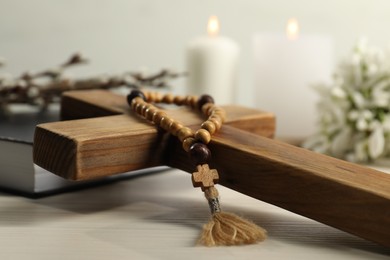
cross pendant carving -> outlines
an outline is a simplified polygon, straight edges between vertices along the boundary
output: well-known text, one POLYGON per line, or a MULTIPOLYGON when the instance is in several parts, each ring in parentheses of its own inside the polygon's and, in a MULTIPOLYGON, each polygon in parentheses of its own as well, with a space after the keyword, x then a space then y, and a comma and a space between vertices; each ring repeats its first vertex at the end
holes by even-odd
POLYGON ((217 184, 219 177, 217 170, 214 169, 210 169, 208 164, 204 164, 202 165, 198 165, 197 168, 197 172, 192 173, 192 178, 193 186, 196 187, 201 187, 202 191, 206 190, 204 189, 206 188, 214 186, 214 184, 217 184))
MULTIPOLYGON (((220 184, 245 194, 383 245, 390 246, 390 175, 361 166, 336 159, 270 139, 274 131, 274 119, 271 114, 236 106, 226 106, 228 118, 225 124, 213 138, 209 146, 213 156, 211 167, 219 170, 220 184)), ((158 129, 153 125, 131 113, 124 98, 105 91, 95 90, 67 92, 62 99, 62 115, 64 119, 82 119, 44 124, 37 126, 35 134, 33 158, 38 165, 63 177, 76 180, 89 179, 153 166, 168 165, 191 173, 194 167, 178 141, 158 129)), ((169 115, 186 125, 198 128, 202 118, 195 113, 184 110, 167 111, 169 115)))

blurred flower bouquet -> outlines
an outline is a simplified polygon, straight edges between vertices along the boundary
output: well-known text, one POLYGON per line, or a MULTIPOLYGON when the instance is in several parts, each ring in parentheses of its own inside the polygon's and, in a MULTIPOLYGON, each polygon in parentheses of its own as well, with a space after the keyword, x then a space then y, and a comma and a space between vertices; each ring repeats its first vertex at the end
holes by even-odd
POLYGON ((319 132, 304 142, 303 146, 315 151, 354 162, 369 162, 382 157, 390 156, 390 54, 382 49, 368 46, 366 41, 360 41, 353 50, 351 55, 337 67, 332 84, 314 86, 320 97, 320 101, 318 105, 319 115, 319 132))

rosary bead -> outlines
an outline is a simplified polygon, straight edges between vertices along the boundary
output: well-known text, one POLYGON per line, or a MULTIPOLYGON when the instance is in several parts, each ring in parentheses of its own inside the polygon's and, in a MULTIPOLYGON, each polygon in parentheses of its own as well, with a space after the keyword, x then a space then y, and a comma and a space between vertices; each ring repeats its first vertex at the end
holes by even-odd
POLYGON ((218 107, 212 111, 211 116, 218 115, 221 120, 222 123, 225 122, 226 118, 226 112, 222 109, 218 107))
POLYGON ((212 119, 214 119, 220 121, 222 124, 222 117, 218 114, 213 114, 209 116, 210 121, 212 119))
POLYGON ((193 133, 191 129, 187 127, 184 127, 180 129, 177 133, 178 139, 179 137, 180 142, 183 142, 186 138, 194 136, 193 135, 193 133))
POLYGON ((174 99, 173 103, 179 106, 185 104, 185 97, 179 96, 175 96, 174 99))
POLYGON ((169 131, 172 135, 177 136, 179 130, 184 127, 183 125, 176 121, 174 121, 170 124, 169 129, 169 131))
POLYGON ((217 131, 221 128, 222 124, 223 123, 219 120, 221 119, 211 118, 207 121, 212 121, 210 122, 214 123, 216 130, 217 131))
POLYGON ((155 93, 153 92, 147 92, 146 97, 146 101, 149 102, 154 102, 155 98, 153 97, 155 97, 155 93))
POLYGON ((210 114, 210 110, 214 107, 214 104, 210 103, 207 103, 205 104, 201 107, 201 109, 202 113, 207 116, 211 115, 210 114))
POLYGON ((139 97, 143 99, 144 100, 146 100, 145 94, 142 91, 138 90, 132 90, 130 94, 128 95, 127 96, 127 101, 130 106, 131 104, 133 99, 137 97, 139 97))
POLYGON ((137 110, 135 110, 137 114, 141 115, 142 114, 142 110, 145 103, 144 102, 140 102, 136 105, 135 109, 137 110))
POLYGON ((214 104, 214 99, 209 95, 203 95, 201 96, 200 96, 198 101, 197 103, 197 107, 200 111, 202 109, 203 105, 207 104, 208 103, 214 104))
POLYGON ((189 152, 191 157, 197 165, 207 163, 211 158, 211 153, 207 146, 205 144, 199 143, 195 143, 190 147, 189 152))
POLYGON ((147 110, 151 108, 151 104, 146 103, 142 108, 141 115, 144 117, 146 117, 146 114, 147 110))
POLYGON ((158 111, 154 113, 152 119, 153 123, 157 124, 155 125, 160 125, 160 123, 163 117, 164 118, 166 115, 166 113, 162 111, 158 111))
POLYGON ((202 128, 208 131, 211 135, 215 133, 216 129, 215 124, 212 122, 208 120, 206 121, 203 123, 202 122, 201 128, 202 128))
POLYGON ((195 96, 187 96, 185 99, 185 101, 186 105, 191 107, 192 108, 196 108, 198 98, 195 96))
POLYGON ((150 121, 154 121, 152 120, 153 118, 153 116, 157 111, 155 107, 152 106, 148 108, 145 112, 145 118, 150 121))
POLYGON ((209 143, 211 139, 211 135, 210 134, 207 130, 203 129, 200 129, 196 131, 195 135, 195 139, 205 144, 208 144, 209 143))
POLYGON ((171 94, 165 94, 162 99, 162 102, 169 104, 172 104, 174 100, 174 96, 171 94))
POLYGON ((136 111, 136 106, 138 105, 137 98, 134 98, 131 102, 131 109, 134 111, 136 111))
POLYGON ((162 101, 163 95, 159 92, 155 92, 155 94, 154 99, 155 97, 154 102, 156 103, 160 103, 162 101))
POLYGON ((196 144, 196 139, 192 137, 188 137, 185 139, 184 140, 182 144, 183 149, 187 152, 191 151, 190 150, 190 148, 195 142, 196 144))
POLYGON ((144 115, 144 111, 146 107, 146 104, 148 103, 140 103, 142 104, 138 107, 136 108, 138 109, 137 113, 142 116, 144 116, 143 113, 144 115))
POLYGON ((163 117, 161 121, 160 122, 160 127, 167 131, 169 130, 169 126, 173 123, 173 119, 172 119, 168 117, 163 117))

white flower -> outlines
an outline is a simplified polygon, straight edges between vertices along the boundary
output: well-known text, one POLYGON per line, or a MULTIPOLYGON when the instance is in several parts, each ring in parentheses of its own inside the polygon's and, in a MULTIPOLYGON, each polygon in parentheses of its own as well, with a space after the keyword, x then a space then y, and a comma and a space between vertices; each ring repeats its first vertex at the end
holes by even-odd
POLYGON ((371 158, 374 159, 378 158, 383 152, 384 150, 385 141, 384 137, 383 130, 381 127, 377 127, 371 134, 369 137, 368 142, 368 151, 371 158))
POLYGON ((356 161, 366 161, 368 160, 367 147, 367 140, 364 139, 356 144, 354 150, 355 154, 356 158, 355 156, 356 161))
POLYGON ((335 71, 332 85, 316 84, 316 91, 321 97, 317 107, 319 112, 319 126, 318 133, 305 143, 305 147, 334 156, 357 162, 371 160, 390 155, 390 53, 374 47, 368 46, 367 41, 362 40, 355 47, 351 55, 341 62, 335 71))
POLYGON ((370 122, 368 126, 368 130, 372 132, 376 130, 378 128, 382 128, 382 127, 381 123, 377 120, 374 120, 370 122))
POLYGON ((363 108, 365 104, 365 102, 366 102, 364 98, 360 92, 354 91, 352 94, 352 99, 354 103, 354 105, 358 107, 359 108, 363 108))
POLYGON ((353 110, 349 112, 348 115, 348 119, 352 121, 356 121, 359 117, 359 112, 357 110, 353 110))
POLYGON ((347 96, 344 90, 340 87, 335 87, 331 89, 332 96, 333 96, 337 98, 343 99, 347 96))
POLYGON ((368 126, 367 121, 363 118, 359 118, 356 122, 356 126, 355 126, 359 131, 363 131, 367 130, 368 126))
POLYGON ((389 106, 390 96, 390 94, 388 90, 387 91, 383 88, 381 88, 375 87, 377 88, 373 88, 372 93, 373 105, 380 107, 385 107, 389 106))
POLYGON ((347 127, 341 130, 332 141, 330 149, 331 153, 337 157, 341 157, 348 149, 349 143, 350 145, 351 129, 347 127))
POLYGON ((366 109, 362 111, 362 117, 367 120, 369 120, 373 118, 373 114, 370 110, 366 109))
POLYGON ((390 115, 386 115, 384 118, 382 125, 383 128, 385 132, 389 132, 390 130, 390 115))

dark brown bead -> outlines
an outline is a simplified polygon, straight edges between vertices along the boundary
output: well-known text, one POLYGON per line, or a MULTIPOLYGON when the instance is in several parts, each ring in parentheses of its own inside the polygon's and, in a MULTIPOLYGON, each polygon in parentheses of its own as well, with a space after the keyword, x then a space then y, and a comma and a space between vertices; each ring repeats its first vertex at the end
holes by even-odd
POLYGON ((207 163, 211 158, 211 152, 205 144, 201 143, 195 143, 190 147, 189 152, 190 155, 192 160, 198 165, 207 163))
POLYGON ((201 110, 203 105, 209 103, 215 104, 214 103, 214 99, 209 95, 203 95, 201 96, 200 96, 198 101, 197 103, 197 107, 200 111, 201 110))
POLYGON ((145 102, 146 98, 143 92, 139 90, 135 89, 137 90, 132 90, 130 94, 127 97, 127 101, 130 106, 131 106, 132 100, 137 97, 141 97, 145 102))

